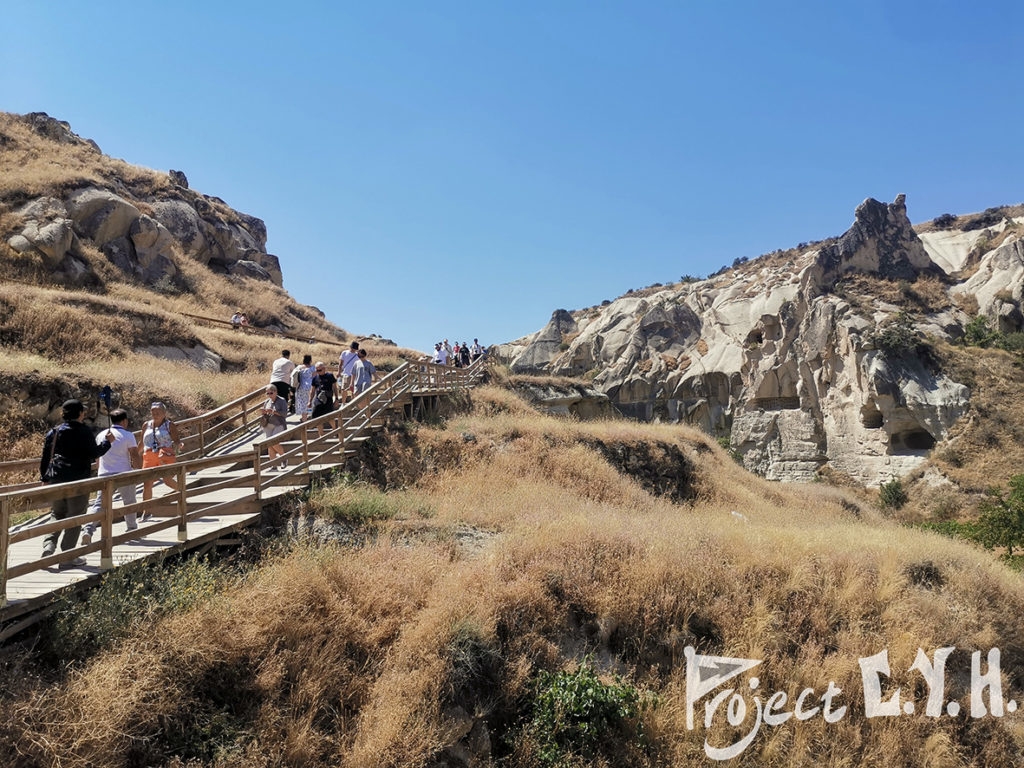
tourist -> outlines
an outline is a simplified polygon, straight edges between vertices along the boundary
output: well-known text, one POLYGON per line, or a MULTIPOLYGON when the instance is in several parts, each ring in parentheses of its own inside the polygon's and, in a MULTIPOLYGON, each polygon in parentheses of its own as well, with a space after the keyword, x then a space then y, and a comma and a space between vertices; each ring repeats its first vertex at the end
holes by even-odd
MULTIPOLYGON (((62 407, 62 424, 48 431, 44 439, 43 453, 40 463, 40 480, 45 484, 56 484, 78 481, 90 477, 92 461, 106 454, 115 438, 109 429, 103 439, 98 442, 94 439, 92 431, 84 424, 85 408, 81 401, 72 399, 65 402, 62 407)), ((88 505, 89 493, 66 498, 57 499, 52 502, 51 513, 53 520, 58 521, 84 514, 88 505)), ((64 529, 62 538, 58 530, 44 536, 42 556, 49 557, 55 553, 58 537, 61 537, 61 550, 65 551, 76 548, 81 526, 64 529)), ((85 559, 80 557, 61 564, 60 568, 81 567, 86 564, 85 559)))
MULTIPOLYGON (((142 460, 135 435, 128 429, 128 413, 122 409, 117 409, 109 413, 111 425, 110 432, 114 437, 109 450, 99 458, 97 477, 110 476, 141 468, 142 460)), ((114 491, 123 506, 136 504, 136 484, 131 482, 115 487, 114 491)), ((81 541, 83 545, 89 545, 99 523, 95 521, 85 525, 81 541)), ((103 490, 100 489, 89 510, 91 514, 99 513, 103 507, 103 490)), ((136 512, 129 512, 124 515, 127 530, 134 530, 138 528, 136 512)), ((108 438, 100 435, 96 440, 97 445, 108 438)))
MULTIPOLYGON (((261 423, 265 438, 269 439, 285 431, 287 424, 286 420, 288 409, 286 400, 279 395, 278 389, 271 384, 267 388, 265 393, 267 397, 261 409, 261 423)), ((270 464, 274 464, 275 458, 283 455, 284 449, 280 443, 268 444, 268 459, 270 464)), ((281 461, 279 468, 283 470, 287 467, 287 461, 281 461)), ((269 469, 273 469, 272 465, 269 469)))
POLYGON ((359 358, 359 346, 358 342, 353 341, 348 349, 342 352, 339 360, 338 377, 340 384, 340 394, 343 404, 347 401, 348 397, 351 392, 352 386, 353 369, 359 358))
POLYGON ((283 398, 287 404, 291 394, 290 377, 296 365, 290 359, 290 351, 286 349, 281 351, 281 357, 273 361, 270 382, 277 389, 279 396, 283 398))
POLYGON ((484 352, 483 347, 479 343, 478 339, 474 338, 474 343, 471 348, 471 361, 474 362, 482 356, 484 352))
MULTIPOLYGON (((151 406, 151 419, 145 423, 143 430, 143 453, 142 468, 149 468, 174 464, 177 454, 183 446, 176 424, 167 418, 166 407, 162 402, 153 402, 151 406)), ((155 480, 145 480, 143 484, 143 501, 151 499, 155 480)), ((177 490, 178 484, 171 473, 159 479, 170 489, 177 490)), ((146 519, 149 515, 144 512, 142 518, 146 519)))
POLYGON ((457 341, 453 348, 452 353, 453 359, 453 363, 455 367, 461 367, 461 348, 457 341))
MULTIPOLYGON (((327 414, 334 410, 338 392, 338 385, 336 377, 327 371, 324 363, 320 361, 316 363, 316 375, 312 378, 313 398, 313 407, 312 418, 315 419, 320 416, 327 414)), ((322 436, 322 425, 318 429, 322 436)))
POLYGON ((312 384, 312 380, 315 374, 315 370, 312 365, 312 356, 307 354, 303 356, 302 364, 294 369, 292 375, 290 383, 294 390, 295 412, 300 415, 300 421, 304 422, 309 418, 312 384))
POLYGON ((250 325, 250 321, 245 313, 241 313, 240 318, 240 325, 243 329, 247 329, 250 325))
POLYGON ((376 369, 373 365, 367 358, 367 354, 365 349, 358 351, 359 359, 355 365, 353 372, 353 389, 356 395, 361 393, 371 386, 376 369))
POLYGON ((460 348, 460 359, 462 367, 468 367, 470 364, 470 353, 469 348, 464 341, 460 348))
POLYGON ((442 343, 442 347, 445 352, 445 359, 443 364, 450 364, 453 351, 452 347, 449 343, 447 338, 445 338, 442 343))
POLYGON ((238 330, 241 324, 241 320, 242 316, 241 310, 236 310, 232 316, 230 321, 234 330, 238 330))
POLYGON ((437 344, 434 362, 440 365, 447 365, 448 361, 448 352, 444 344, 437 344))

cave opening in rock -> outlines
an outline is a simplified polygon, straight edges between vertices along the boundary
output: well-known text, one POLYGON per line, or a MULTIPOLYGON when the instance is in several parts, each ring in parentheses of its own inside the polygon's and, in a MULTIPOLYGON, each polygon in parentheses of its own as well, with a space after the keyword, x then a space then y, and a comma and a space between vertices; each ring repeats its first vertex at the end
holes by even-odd
POLYGON ((890 441, 890 445, 894 452, 905 451, 914 451, 930 450, 935 447, 936 442, 935 438, 926 430, 922 429, 913 429, 902 432, 893 434, 890 441))
POLYGON ((868 429, 877 429, 882 427, 884 419, 882 414, 873 404, 869 402, 861 408, 861 417, 863 426, 868 429))

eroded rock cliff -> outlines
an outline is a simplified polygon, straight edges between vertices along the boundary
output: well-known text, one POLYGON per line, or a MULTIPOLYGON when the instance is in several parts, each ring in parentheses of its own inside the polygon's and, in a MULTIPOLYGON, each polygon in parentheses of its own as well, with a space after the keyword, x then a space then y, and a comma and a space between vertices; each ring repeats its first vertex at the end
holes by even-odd
POLYGON ((543 331, 498 348, 515 372, 586 377, 624 414, 641 419, 686 422, 728 439, 747 467, 775 480, 810 480, 826 465, 870 485, 916 468, 966 410, 971 392, 942 369, 923 339, 956 339, 977 311, 1005 334, 1023 329, 1024 219, 1015 209, 982 227, 916 232, 908 218, 902 194, 891 205, 868 199, 857 208, 854 224, 844 235, 815 247, 764 256, 704 280, 648 289, 581 312, 557 311, 543 331))

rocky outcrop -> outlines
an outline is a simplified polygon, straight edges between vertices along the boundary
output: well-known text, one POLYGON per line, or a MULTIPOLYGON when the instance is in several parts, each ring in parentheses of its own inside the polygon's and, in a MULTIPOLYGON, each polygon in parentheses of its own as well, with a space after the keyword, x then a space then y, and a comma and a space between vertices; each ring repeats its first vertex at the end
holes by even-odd
POLYGON ((546 381, 541 378, 534 380, 526 378, 517 378, 512 381, 513 388, 522 395, 538 409, 553 415, 572 416, 582 419, 606 418, 615 415, 610 400, 606 394, 590 387, 570 382, 546 381))
POLYGON ((222 357, 201 344, 197 344, 191 347, 173 346, 151 346, 139 348, 135 350, 159 358, 174 361, 187 362, 202 370, 214 372, 219 372, 223 369, 224 361, 222 357))
POLYGON ((975 274, 964 283, 954 288, 953 293, 973 296, 978 302, 979 310, 993 321, 993 327, 1005 333, 1024 330, 1024 318, 1021 313, 1024 302, 1024 239, 1014 238, 1007 241, 983 257, 975 274))
MULTIPOLYGON (((283 284, 279 258, 266 252, 266 226, 262 220, 231 209, 223 200, 192 191, 183 172, 171 170, 166 177, 151 171, 151 184, 131 184, 114 179, 107 186, 96 183, 81 185, 32 200, 17 210, 20 229, 4 235, 14 253, 36 257, 44 268, 63 281, 80 285, 99 281, 80 252, 80 242, 91 244, 128 277, 152 286, 179 279, 178 258, 192 258, 219 273, 283 284)), ((69 125, 39 112, 19 117, 47 142, 85 144, 99 153, 98 147, 72 133, 69 125)))
POLYGON ((563 344, 566 336, 576 331, 576 321, 568 311, 560 309, 554 312, 549 322, 541 331, 529 337, 524 349, 517 354, 511 368, 514 373, 531 373, 543 371, 558 357, 563 349, 563 344))
MULTIPOLYGON (((921 278, 948 280, 968 263, 968 252, 995 232, 945 232, 926 243, 913 231, 902 194, 891 205, 868 199, 858 208, 852 228, 835 241, 792 255, 753 261, 706 280, 647 290, 574 315, 558 312, 542 331, 498 348, 513 370, 577 377, 586 373, 620 413, 640 419, 687 423, 725 437, 747 467, 775 480, 811 480, 826 464, 870 485, 916 468, 968 408, 970 391, 909 344, 900 348, 897 330, 954 339, 971 316, 951 306, 916 307, 912 325, 881 335, 899 316, 902 308, 873 296, 847 295, 845 278, 860 275, 885 285, 912 284, 921 278), (942 252, 943 264, 933 261, 932 252, 942 252)), ((974 276, 948 290, 976 295, 981 309, 1007 330, 1017 327, 1024 288, 1024 244, 1013 234, 983 258, 974 276)))

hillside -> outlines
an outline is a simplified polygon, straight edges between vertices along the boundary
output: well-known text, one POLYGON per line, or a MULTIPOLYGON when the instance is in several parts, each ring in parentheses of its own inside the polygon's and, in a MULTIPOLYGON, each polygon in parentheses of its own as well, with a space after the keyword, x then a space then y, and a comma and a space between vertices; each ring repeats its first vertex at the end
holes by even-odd
POLYGON ((706 279, 649 287, 577 312, 556 311, 543 330, 499 348, 515 373, 578 377, 607 399, 623 414, 645 420, 690 424, 726 441, 748 469, 771 479, 805 481, 824 478, 873 487, 897 475, 923 481, 918 500, 927 492, 961 496, 952 506, 969 506, 986 485, 1005 480, 1024 463, 1022 359, 1024 348, 1024 207, 1005 207, 967 216, 945 216, 915 228, 910 223, 902 194, 891 205, 868 199, 857 209, 854 224, 840 237, 735 263, 706 279))
POLYGON ((816 707, 830 680, 839 686, 846 717, 827 723, 822 714, 760 728, 739 764, 755 766, 1002 766, 1018 763, 1024 743, 1016 717, 968 717, 970 651, 1001 649, 1004 698, 1020 700, 1024 657, 1024 586, 1017 575, 979 548, 897 525, 843 491, 819 485, 780 485, 749 475, 708 436, 690 427, 600 420, 581 422, 541 415, 502 386, 477 388, 440 422, 390 433, 366 459, 361 477, 314 491, 304 505, 284 511, 295 540, 276 542, 263 560, 232 572, 193 562, 166 578, 174 588, 161 598, 141 572, 100 587, 85 605, 65 604, 54 632, 21 656, 8 655, 0 671, 0 760, 4 765, 121 768, 138 765, 360 767, 707 766, 703 741, 729 745, 751 730, 753 692, 742 728, 731 729, 722 709, 706 730, 701 699, 694 731, 687 726, 687 645, 707 654, 760 660, 758 692, 785 691, 792 701, 808 686, 816 707), (884 688, 918 704, 918 715, 867 720, 858 659, 887 649, 893 675, 884 688), (925 717, 925 688, 910 667, 920 646, 927 654, 952 645, 945 696, 963 707, 960 717, 925 717), (621 696, 624 709, 607 712, 606 695, 621 696), (559 725, 551 706, 573 718, 559 725), (562 689, 544 675, 561 672, 562 689))
POLYGON ((94 404, 96 389, 109 384, 136 418, 153 399, 165 400, 177 416, 191 415, 253 389, 284 345, 323 360, 335 360, 342 344, 353 338, 362 338, 380 367, 386 370, 411 351, 398 349, 384 340, 354 335, 327 320, 319 309, 296 302, 283 288, 281 260, 266 251, 266 227, 261 219, 234 210, 221 199, 190 190, 185 173, 153 171, 104 155, 95 143, 74 134, 69 125, 41 113, 20 116, 0 112, 0 344, 3 348, 0 377, 14 395, 0 409, 0 420, 10 438, 0 450, 0 458, 33 454, 42 428, 58 414, 60 403, 72 395, 94 404), (333 342, 319 345, 275 339, 273 335, 242 332, 185 316, 190 314, 227 321, 236 309, 244 310, 254 327, 333 342))

